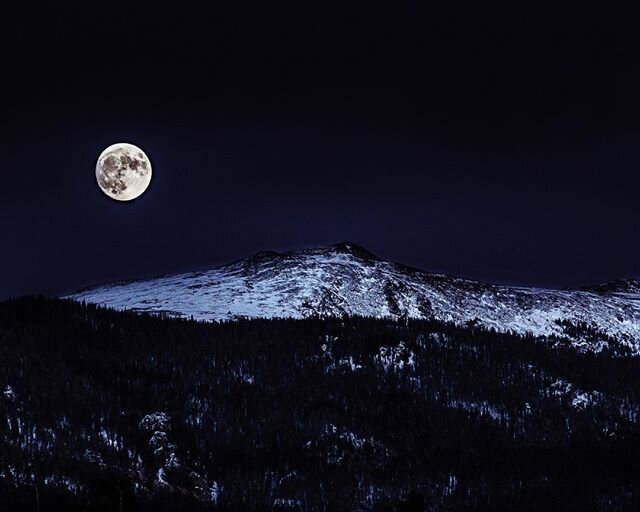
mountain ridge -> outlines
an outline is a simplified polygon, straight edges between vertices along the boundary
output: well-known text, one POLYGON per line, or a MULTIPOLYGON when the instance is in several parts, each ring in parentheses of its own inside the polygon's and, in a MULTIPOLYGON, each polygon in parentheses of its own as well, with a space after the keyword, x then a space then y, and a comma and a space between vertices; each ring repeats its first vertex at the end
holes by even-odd
POLYGON ((285 252, 261 251, 249 257, 212 269, 102 285, 75 292, 67 297, 120 309, 167 314, 209 321, 231 320, 246 317, 291 317, 359 315, 386 318, 433 318, 458 324, 472 322, 498 331, 570 339, 571 343, 587 350, 600 350, 608 346, 617 345, 640 354, 640 285, 635 280, 621 280, 582 289, 554 289, 493 284, 436 273, 381 259, 360 245, 350 242, 341 242, 332 246, 285 252))

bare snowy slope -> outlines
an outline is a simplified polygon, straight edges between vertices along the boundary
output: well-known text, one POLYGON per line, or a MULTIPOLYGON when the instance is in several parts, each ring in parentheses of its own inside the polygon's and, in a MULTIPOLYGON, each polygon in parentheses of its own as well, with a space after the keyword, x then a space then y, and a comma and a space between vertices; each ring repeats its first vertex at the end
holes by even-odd
POLYGON ((538 336, 561 336, 586 349, 597 350, 612 344, 640 354, 640 287, 636 281, 623 281, 583 290, 558 290, 497 286, 418 270, 380 259, 355 244, 343 243, 331 247, 287 253, 266 252, 213 270, 168 276, 147 280, 110 284, 80 291, 69 297, 115 308, 157 313, 161 312, 203 320, 221 320, 242 317, 303 317, 313 315, 357 315, 383 317, 435 318, 460 324, 475 323, 498 330, 538 336))

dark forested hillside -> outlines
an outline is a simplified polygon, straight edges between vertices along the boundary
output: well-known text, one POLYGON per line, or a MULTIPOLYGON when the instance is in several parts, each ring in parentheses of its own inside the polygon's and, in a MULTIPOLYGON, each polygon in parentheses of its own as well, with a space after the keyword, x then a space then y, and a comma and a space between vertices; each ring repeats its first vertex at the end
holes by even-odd
POLYGON ((344 511, 421 510, 637 510, 640 505, 640 359, 607 353, 585 354, 557 346, 556 340, 528 338, 486 331, 469 324, 465 329, 434 321, 395 321, 360 318, 288 320, 246 320, 217 324, 144 316, 58 300, 26 298, 0 303, 0 511, 257 510, 344 511))

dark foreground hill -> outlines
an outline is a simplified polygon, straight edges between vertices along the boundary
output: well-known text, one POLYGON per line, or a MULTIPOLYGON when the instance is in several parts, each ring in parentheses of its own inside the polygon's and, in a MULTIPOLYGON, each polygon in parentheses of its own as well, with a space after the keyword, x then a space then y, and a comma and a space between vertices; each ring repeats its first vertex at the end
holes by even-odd
POLYGON ((218 324, 145 316, 66 301, 26 298, 0 304, 0 511, 287 510, 321 511, 390 510, 637 510, 640 505, 639 359, 607 353, 582 353, 546 340, 487 331, 471 324, 463 327, 432 320, 391 320, 359 318, 257 319, 218 324))

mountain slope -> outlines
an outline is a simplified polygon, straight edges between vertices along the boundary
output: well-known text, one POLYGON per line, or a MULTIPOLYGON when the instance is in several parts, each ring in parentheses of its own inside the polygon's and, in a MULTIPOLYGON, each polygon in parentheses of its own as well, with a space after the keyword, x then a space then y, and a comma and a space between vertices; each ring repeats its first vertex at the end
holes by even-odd
POLYGON ((243 260, 208 271, 187 273, 146 280, 118 283, 82 290, 69 297, 115 308, 190 317, 200 320, 224 320, 242 317, 287 317, 300 318, 314 315, 433 318, 458 324, 475 323, 504 332, 566 338, 582 349, 597 350, 613 345, 635 354, 640 353, 640 287, 633 281, 616 282, 614 286, 604 286, 583 290, 555 290, 492 285, 444 275, 429 273, 380 259, 355 244, 343 243, 331 247, 287 253, 264 252, 243 260))

